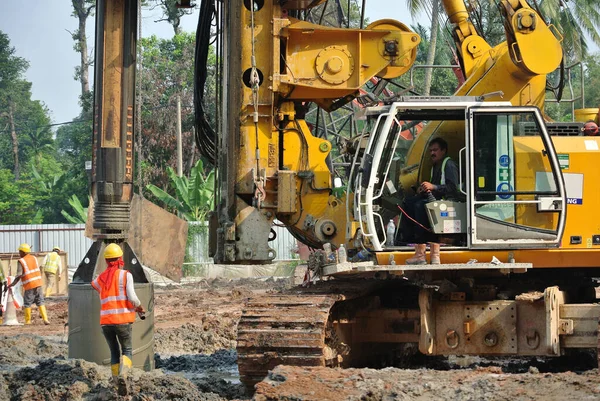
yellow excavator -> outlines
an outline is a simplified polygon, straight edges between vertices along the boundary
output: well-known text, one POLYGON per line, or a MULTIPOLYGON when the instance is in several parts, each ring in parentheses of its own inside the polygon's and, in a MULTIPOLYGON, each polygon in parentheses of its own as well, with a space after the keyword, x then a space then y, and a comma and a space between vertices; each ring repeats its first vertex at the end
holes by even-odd
POLYGON ((315 248, 344 245, 352 253, 362 250, 371 253, 372 262, 332 263, 318 251, 308 266, 326 280, 281 294, 250 299, 238 325, 238 363, 241 380, 250 387, 278 364, 317 366, 380 366, 412 346, 425 355, 505 355, 558 356, 574 348, 596 348, 600 306, 595 304, 594 278, 600 238, 600 226, 585 221, 600 201, 594 188, 597 172, 591 167, 598 148, 597 138, 582 136, 581 125, 548 123, 544 110, 547 76, 561 65, 561 36, 524 0, 500 0, 507 41, 492 48, 475 30, 463 0, 442 0, 451 25, 465 82, 451 98, 395 96, 374 107, 363 110, 365 133, 357 139, 345 199, 334 196, 332 173, 328 161, 332 147, 328 141, 313 136, 304 118, 310 101, 329 111, 359 94, 357 90, 373 76, 390 79, 409 70, 420 38, 397 21, 376 21, 364 30, 327 28, 290 17, 307 14, 323 1, 237 1, 228 2, 223 11, 224 89, 216 159, 219 175, 217 204, 211 226, 215 262, 236 264, 268 262, 276 257, 269 245, 272 221, 278 218, 299 240, 315 248), (433 231, 444 238, 440 265, 405 266, 411 248, 387 239, 386 222, 397 217, 399 201, 430 174, 431 164, 425 150, 433 137, 442 137, 450 144, 450 155, 459 164, 462 202, 436 201, 426 205, 433 231), (426 123, 424 130, 409 144, 401 133, 412 125, 426 123))
MULTIPOLYGON (((272 228, 275 218, 300 240, 313 248, 346 246, 351 255, 360 250, 372 255, 372 261, 336 263, 317 251, 308 266, 325 280, 279 294, 250 299, 238 324, 238 363, 241 380, 250 387, 278 364, 314 366, 370 366, 388 363, 411 347, 427 355, 506 355, 557 356, 576 348, 597 348, 600 307, 595 302, 595 278, 600 252, 600 225, 592 219, 600 202, 594 158, 600 150, 596 137, 582 135, 581 124, 555 124, 547 122, 543 112, 547 77, 562 61, 561 36, 524 0, 499 0, 507 41, 491 48, 473 27, 463 0, 441 0, 453 30, 465 82, 451 98, 412 98, 397 94, 361 112, 363 134, 356 139, 345 197, 335 196, 331 166, 332 143, 313 134, 305 118, 311 103, 331 112, 360 96, 360 88, 372 78, 393 79, 407 72, 414 63, 420 37, 396 20, 375 21, 364 29, 332 28, 309 21, 326 0, 233 0, 222 2, 202 0, 197 40, 196 66, 205 64, 211 39, 211 20, 216 16, 219 95, 216 131, 211 128, 203 111, 201 90, 197 95, 197 138, 201 152, 217 166, 216 206, 210 222, 211 250, 216 263, 238 264, 269 263, 275 259, 272 228), (424 151, 432 137, 446 138, 460 171, 462 201, 434 201, 427 204, 432 230, 444 238, 440 265, 405 266, 411 248, 388 238, 386 222, 399 216, 397 205, 416 183, 426 179, 431 167, 424 151), (401 134, 410 126, 427 123, 415 140, 401 134)), ((103 241, 125 240, 132 183, 134 99, 136 1, 98 0, 99 40, 95 92, 94 225, 103 241)), ((207 73, 201 69, 195 75, 201 89, 207 73)))

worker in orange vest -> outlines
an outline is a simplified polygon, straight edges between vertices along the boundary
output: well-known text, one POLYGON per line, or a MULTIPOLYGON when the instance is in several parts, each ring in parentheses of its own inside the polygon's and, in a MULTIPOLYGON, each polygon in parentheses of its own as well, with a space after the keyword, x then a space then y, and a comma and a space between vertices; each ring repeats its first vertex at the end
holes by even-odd
POLYGON ((20 256, 18 263, 17 275, 9 287, 13 287, 21 279, 24 290, 24 299, 23 306, 25 325, 31 324, 31 306, 34 302, 38 307, 41 317, 46 325, 50 324, 48 318, 42 287, 43 284, 40 270, 36 256, 30 255, 31 249, 27 243, 22 243, 18 249, 20 256))
POLYGON ((125 270, 121 269, 124 265, 122 249, 116 244, 110 244, 105 248, 104 256, 108 268, 92 282, 92 286, 100 295, 101 308, 100 313, 100 325, 111 352, 111 370, 113 381, 118 387, 119 395, 127 395, 128 391, 127 384, 127 375, 132 366, 132 324, 135 320, 135 313, 143 314, 144 310, 135 292, 133 277, 131 273, 125 270))

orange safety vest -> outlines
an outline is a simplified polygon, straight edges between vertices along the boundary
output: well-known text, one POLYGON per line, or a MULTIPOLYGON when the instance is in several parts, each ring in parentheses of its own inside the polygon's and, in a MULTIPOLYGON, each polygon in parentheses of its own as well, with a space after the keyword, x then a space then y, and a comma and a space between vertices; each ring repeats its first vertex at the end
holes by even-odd
POLYGON ((17 261, 22 265, 23 271, 23 276, 21 280, 25 291, 41 287, 43 283, 38 263, 37 258, 32 255, 28 254, 22 258, 17 261))
POLYGON ((97 278, 91 283, 94 289, 100 293, 101 308, 100 313, 100 325, 111 325, 133 323, 135 320, 135 309, 132 303, 128 300, 126 291, 127 279, 127 271, 122 269, 117 269, 115 273, 110 287, 106 289, 101 287, 97 278))

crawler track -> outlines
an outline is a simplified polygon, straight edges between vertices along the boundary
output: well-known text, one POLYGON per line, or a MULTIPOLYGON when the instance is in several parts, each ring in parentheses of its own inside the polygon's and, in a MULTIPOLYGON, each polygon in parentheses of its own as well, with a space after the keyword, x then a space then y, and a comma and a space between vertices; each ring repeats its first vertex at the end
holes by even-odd
POLYGON ((338 364, 337 352, 329 347, 327 337, 330 312, 335 302, 356 298, 366 294, 373 290, 374 284, 364 281, 357 281, 350 283, 336 282, 335 285, 325 283, 306 289, 297 290, 284 294, 268 295, 249 299, 243 311, 238 327, 237 351, 240 380, 250 388, 263 379, 271 369, 278 365, 311 366, 334 366, 338 364))
POLYGON ((322 295, 318 296, 302 295, 272 295, 249 300, 238 325, 238 338, 237 342, 238 366, 241 381, 248 386, 252 386, 263 379, 269 371, 279 364, 301 366, 326 366, 328 363, 325 350, 326 327, 330 309, 338 298, 334 295, 322 295))

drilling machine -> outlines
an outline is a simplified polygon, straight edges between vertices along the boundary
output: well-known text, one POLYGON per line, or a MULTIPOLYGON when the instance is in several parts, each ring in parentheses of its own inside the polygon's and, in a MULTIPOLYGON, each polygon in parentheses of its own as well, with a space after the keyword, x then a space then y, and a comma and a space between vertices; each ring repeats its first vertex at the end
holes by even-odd
MULTIPOLYGON (((225 144, 219 160, 219 169, 227 169, 220 183, 221 199, 213 232, 217 234, 216 259, 225 263, 250 262, 267 239, 268 226, 249 237, 244 227, 275 215, 298 239, 318 249, 325 242, 373 252, 377 263, 319 263, 314 272, 333 279, 280 294, 250 298, 238 325, 238 366, 242 382, 250 387, 278 364, 310 366, 380 366, 415 348, 425 355, 508 355, 556 357, 580 348, 596 349, 599 307, 594 300, 600 227, 585 223, 600 200, 593 186, 597 176, 592 160, 599 148, 598 140, 582 136, 579 125, 546 124, 543 112, 547 75, 558 67, 562 59, 560 37, 525 0, 500 0, 507 41, 491 48, 473 27, 463 0, 443 0, 454 34, 466 83, 449 99, 397 97, 386 105, 366 109, 364 114, 372 126, 361 138, 350 176, 346 201, 328 196, 330 171, 308 157, 330 146, 304 139, 302 120, 293 123, 297 113, 286 113, 286 99, 312 99, 327 108, 318 85, 328 85, 332 96, 347 96, 335 90, 338 84, 319 74, 319 58, 299 57, 289 51, 295 35, 279 28, 280 8, 263 6, 254 11, 230 1, 225 26, 243 28, 241 33, 229 28, 226 43, 252 43, 247 34, 263 44, 264 54, 256 57, 249 45, 229 53, 237 69, 228 69, 229 90, 223 115, 225 144), (442 252, 442 265, 407 266, 402 263, 413 253, 403 244, 386 245, 386 222, 400 213, 397 207, 415 182, 427 179, 431 166, 425 151, 431 138, 444 137, 451 146, 450 154, 460 166, 463 200, 430 202, 427 207, 433 231, 448 241, 442 252), (246 68, 252 70, 254 58, 267 60, 260 69, 269 85, 258 90, 266 131, 254 131, 251 83, 238 94, 235 84, 246 68), (412 123, 429 122, 402 157, 398 157, 400 134, 412 123), (271 160, 278 172, 257 174, 270 162, 263 154, 283 149, 283 158, 271 160), (287 91, 290 81, 307 86, 287 91), (298 72, 314 73, 306 82, 298 72), (271 44, 281 44, 280 51, 271 51, 271 44), (272 202, 264 201, 272 193, 272 202)), ((340 37, 328 34, 352 56, 355 50, 340 37)), ((300 39, 318 32, 318 28, 301 31, 300 39)), ((318 53, 337 45, 323 42, 318 53)), ((304 11, 307 3, 291 2, 304 11)))
POLYGON ((133 359, 134 366, 148 370, 154 368, 153 341, 153 289, 144 272, 141 263, 127 242, 133 193, 134 126, 135 116, 135 83, 137 44, 138 2, 123 0, 98 0, 96 7, 96 26, 92 164, 92 182, 94 242, 74 274, 73 281, 69 286, 69 357, 84 359, 101 364, 110 360, 107 346, 102 338, 99 322, 100 307, 98 297, 90 284, 93 278, 106 269, 106 263, 102 256, 107 243, 118 243, 123 250, 124 269, 132 273, 137 294, 148 313, 143 322, 134 324, 133 335, 135 342, 143 345, 134 352, 133 359))
POLYGON ((216 162, 218 172, 215 211, 210 225, 211 251, 216 263, 239 264, 269 263, 276 258, 275 250, 268 245, 272 239, 271 226, 276 217, 295 236, 311 246, 318 247, 327 242, 338 244, 344 242, 346 221, 345 204, 331 195, 332 177, 329 165, 331 143, 312 134, 304 117, 310 101, 327 110, 333 110, 355 98, 359 89, 374 76, 393 78, 407 72, 414 62, 420 38, 403 24, 393 20, 375 21, 364 29, 342 29, 322 26, 291 17, 306 12, 326 1, 292 1, 236 0, 223 3, 222 41, 223 47, 223 92, 216 162))

